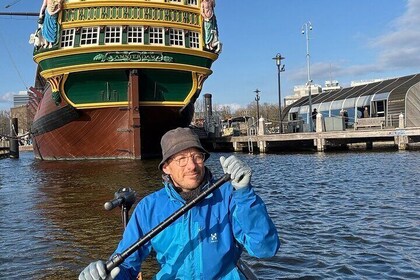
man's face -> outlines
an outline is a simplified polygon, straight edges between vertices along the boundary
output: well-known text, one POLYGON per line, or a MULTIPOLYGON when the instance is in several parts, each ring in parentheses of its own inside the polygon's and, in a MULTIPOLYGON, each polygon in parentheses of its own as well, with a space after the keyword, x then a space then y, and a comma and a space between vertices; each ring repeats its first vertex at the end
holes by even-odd
POLYGON ((176 154, 166 161, 163 166, 163 171, 170 176, 176 187, 180 188, 185 192, 190 191, 198 187, 201 183, 204 177, 205 172, 204 161, 204 154, 199 150, 195 148, 191 148, 182 151, 176 154))

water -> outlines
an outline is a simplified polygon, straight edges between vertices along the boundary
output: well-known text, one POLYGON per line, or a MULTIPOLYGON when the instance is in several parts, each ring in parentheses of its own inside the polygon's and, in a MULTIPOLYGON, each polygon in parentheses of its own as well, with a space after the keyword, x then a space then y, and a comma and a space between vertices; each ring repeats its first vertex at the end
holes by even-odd
MULTIPOLYGON (((258 260, 245 255, 245 259, 261 279, 420 279, 420 152, 412 151, 392 152, 365 152, 265 155, 236 154, 251 165, 254 171, 253 180, 257 192, 265 201, 271 216, 279 231, 282 246, 276 257, 265 260, 258 260)), ((121 235, 122 228, 119 210, 105 211, 103 205, 122 186, 129 186, 136 190, 139 199, 160 187, 160 173, 157 169, 158 160, 136 161, 81 161, 47 162, 34 160, 31 153, 25 152, 19 160, 0 159, 0 279, 76 279, 81 269, 94 260, 108 258, 115 248, 121 235)), ((221 154, 213 154, 207 162, 217 177, 221 175, 218 158, 221 154)), ((150 258, 145 266, 145 279, 150 279, 157 269, 154 261, 150 258)))

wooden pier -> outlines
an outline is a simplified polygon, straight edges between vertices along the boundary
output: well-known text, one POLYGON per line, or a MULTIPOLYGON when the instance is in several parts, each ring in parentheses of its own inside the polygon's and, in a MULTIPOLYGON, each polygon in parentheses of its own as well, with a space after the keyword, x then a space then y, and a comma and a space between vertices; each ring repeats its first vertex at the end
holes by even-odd
POLYGON ((366 149, 371 149, 375 144, 379 146, 393 146, 401 150, 417 147, 420 143, 420 128, 393 129, 352 130, 328 132, 298 133, 261 135, 239 136, 223 137, 208 139, 206 142, 212 146, 215 150, 227 150, 251 152, 257 151, 262 153, 278 151, 299 150, 308 150, 313 149, 319 151, 324 151, 339 148, 348 148, 352 146, 366 147, 366 149))
POLYGON ((7 140, 0 140, 0 159, 7 158, 11 157, 10 156, 10 142, 7 140))
POLYGON ((260 129, 255 135, 248 135, 208 138, 203 141, 210 150, 219 151, 256 152, 264 153, 277 152, 283 152, 299 150, 312 150, 321 152, 325 151, 338 149, 361 148, 370 149, 378 147, 385 147, 403 150, 420 148, 420 127, 414 127, 406 128, 401 123, 399 128, 390 128, 372 127, 363 129, 359 127, 358 129, 350 128, 340 131, 325 131, 322 116, 317 119, 317 128, 319 127, 316 132, 273 134, 266 134, 264 129, 260 129))

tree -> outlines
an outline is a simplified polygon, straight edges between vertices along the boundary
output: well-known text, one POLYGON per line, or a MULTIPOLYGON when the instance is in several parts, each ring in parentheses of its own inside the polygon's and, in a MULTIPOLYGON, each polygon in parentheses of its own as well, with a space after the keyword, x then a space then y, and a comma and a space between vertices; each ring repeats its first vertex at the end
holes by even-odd
POLYGON ((262 115, 267 121, 278 122, 279 120, 279 112, 278 105, 275 104, 265 103, 261 106, 260 107, 260 115, 262 115))
POLYGON ((218 104, 214 105, 214 111, 219 115, 221 120, 225 120, 231 118, 232 116, 232 111, 230 107, 231 106, 225 105, 216 105, 218 104))
POLYGON ((0 135, 9 135, 10 133, 10 112, 5 110, 0 110, 0 135))
MULTIPOLYGON (((247 105, 238 109, 234 110, 228 105, 218 105, 213 102, 213 114, 219 116, 221 120, 225 120, 230 118, 241 117, 252 117, 255 124, 257 121, 257 106, 255 100, 247 105)), ((259 107, 260 117, 264 118, 266 123, 270 123, 267 127, 279 127, 279 109, 278 104, 265 103, 261 104, 260 102, 259 107)), ((204 97, 203 100, 198 99, 195 103, 195 118, 203 117, 204 107, 205 109, 204 101, 204 97)))
POLYGON ((19 134, 24 134, 30 131, 30 128, 32 124, 33 119, 33 115, 29 107, 24 105, 24 106, 15 107, 10 109, 10 115, 11 119, 16 118, 18 119, 18 126, 19 130, 16 132, 19 134))
MULTIPOLYGON (((279 116, 278 105, 274 104, 266 103, 264 103, 259 105, 260 117, 262 117, 267 120, 273 121, 277 121, 279 120, 279 116)), ((257 118, 257 107, 255 102, 253 102, 244 107, 239 109, 233 114, 236 116, 244 116, 246 115, 252 117, 257 118)))

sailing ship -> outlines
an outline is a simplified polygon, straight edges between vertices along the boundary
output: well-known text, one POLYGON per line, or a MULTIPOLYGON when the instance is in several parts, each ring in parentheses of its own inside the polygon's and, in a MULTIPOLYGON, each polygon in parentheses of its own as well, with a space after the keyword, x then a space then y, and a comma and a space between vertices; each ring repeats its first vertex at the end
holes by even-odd
POLYGON ((34 60, 37 64, 35 86, 31 88, 31 100, 35 102, 36 111, 31 129, 35 157, 46 160, 77 159, 139 159, 160 155, 160 138, 167 130, 180 126, 188 126, 192 120, 195 100, 199 97, 204 81, 212 73, 211 66, 218 57, 222 45, 218 38, 218 31, 214 8, 214 1, 183 0, 68 0, 45 0, 41 10, 38 28, 31 38, 34 45, 34 60))

